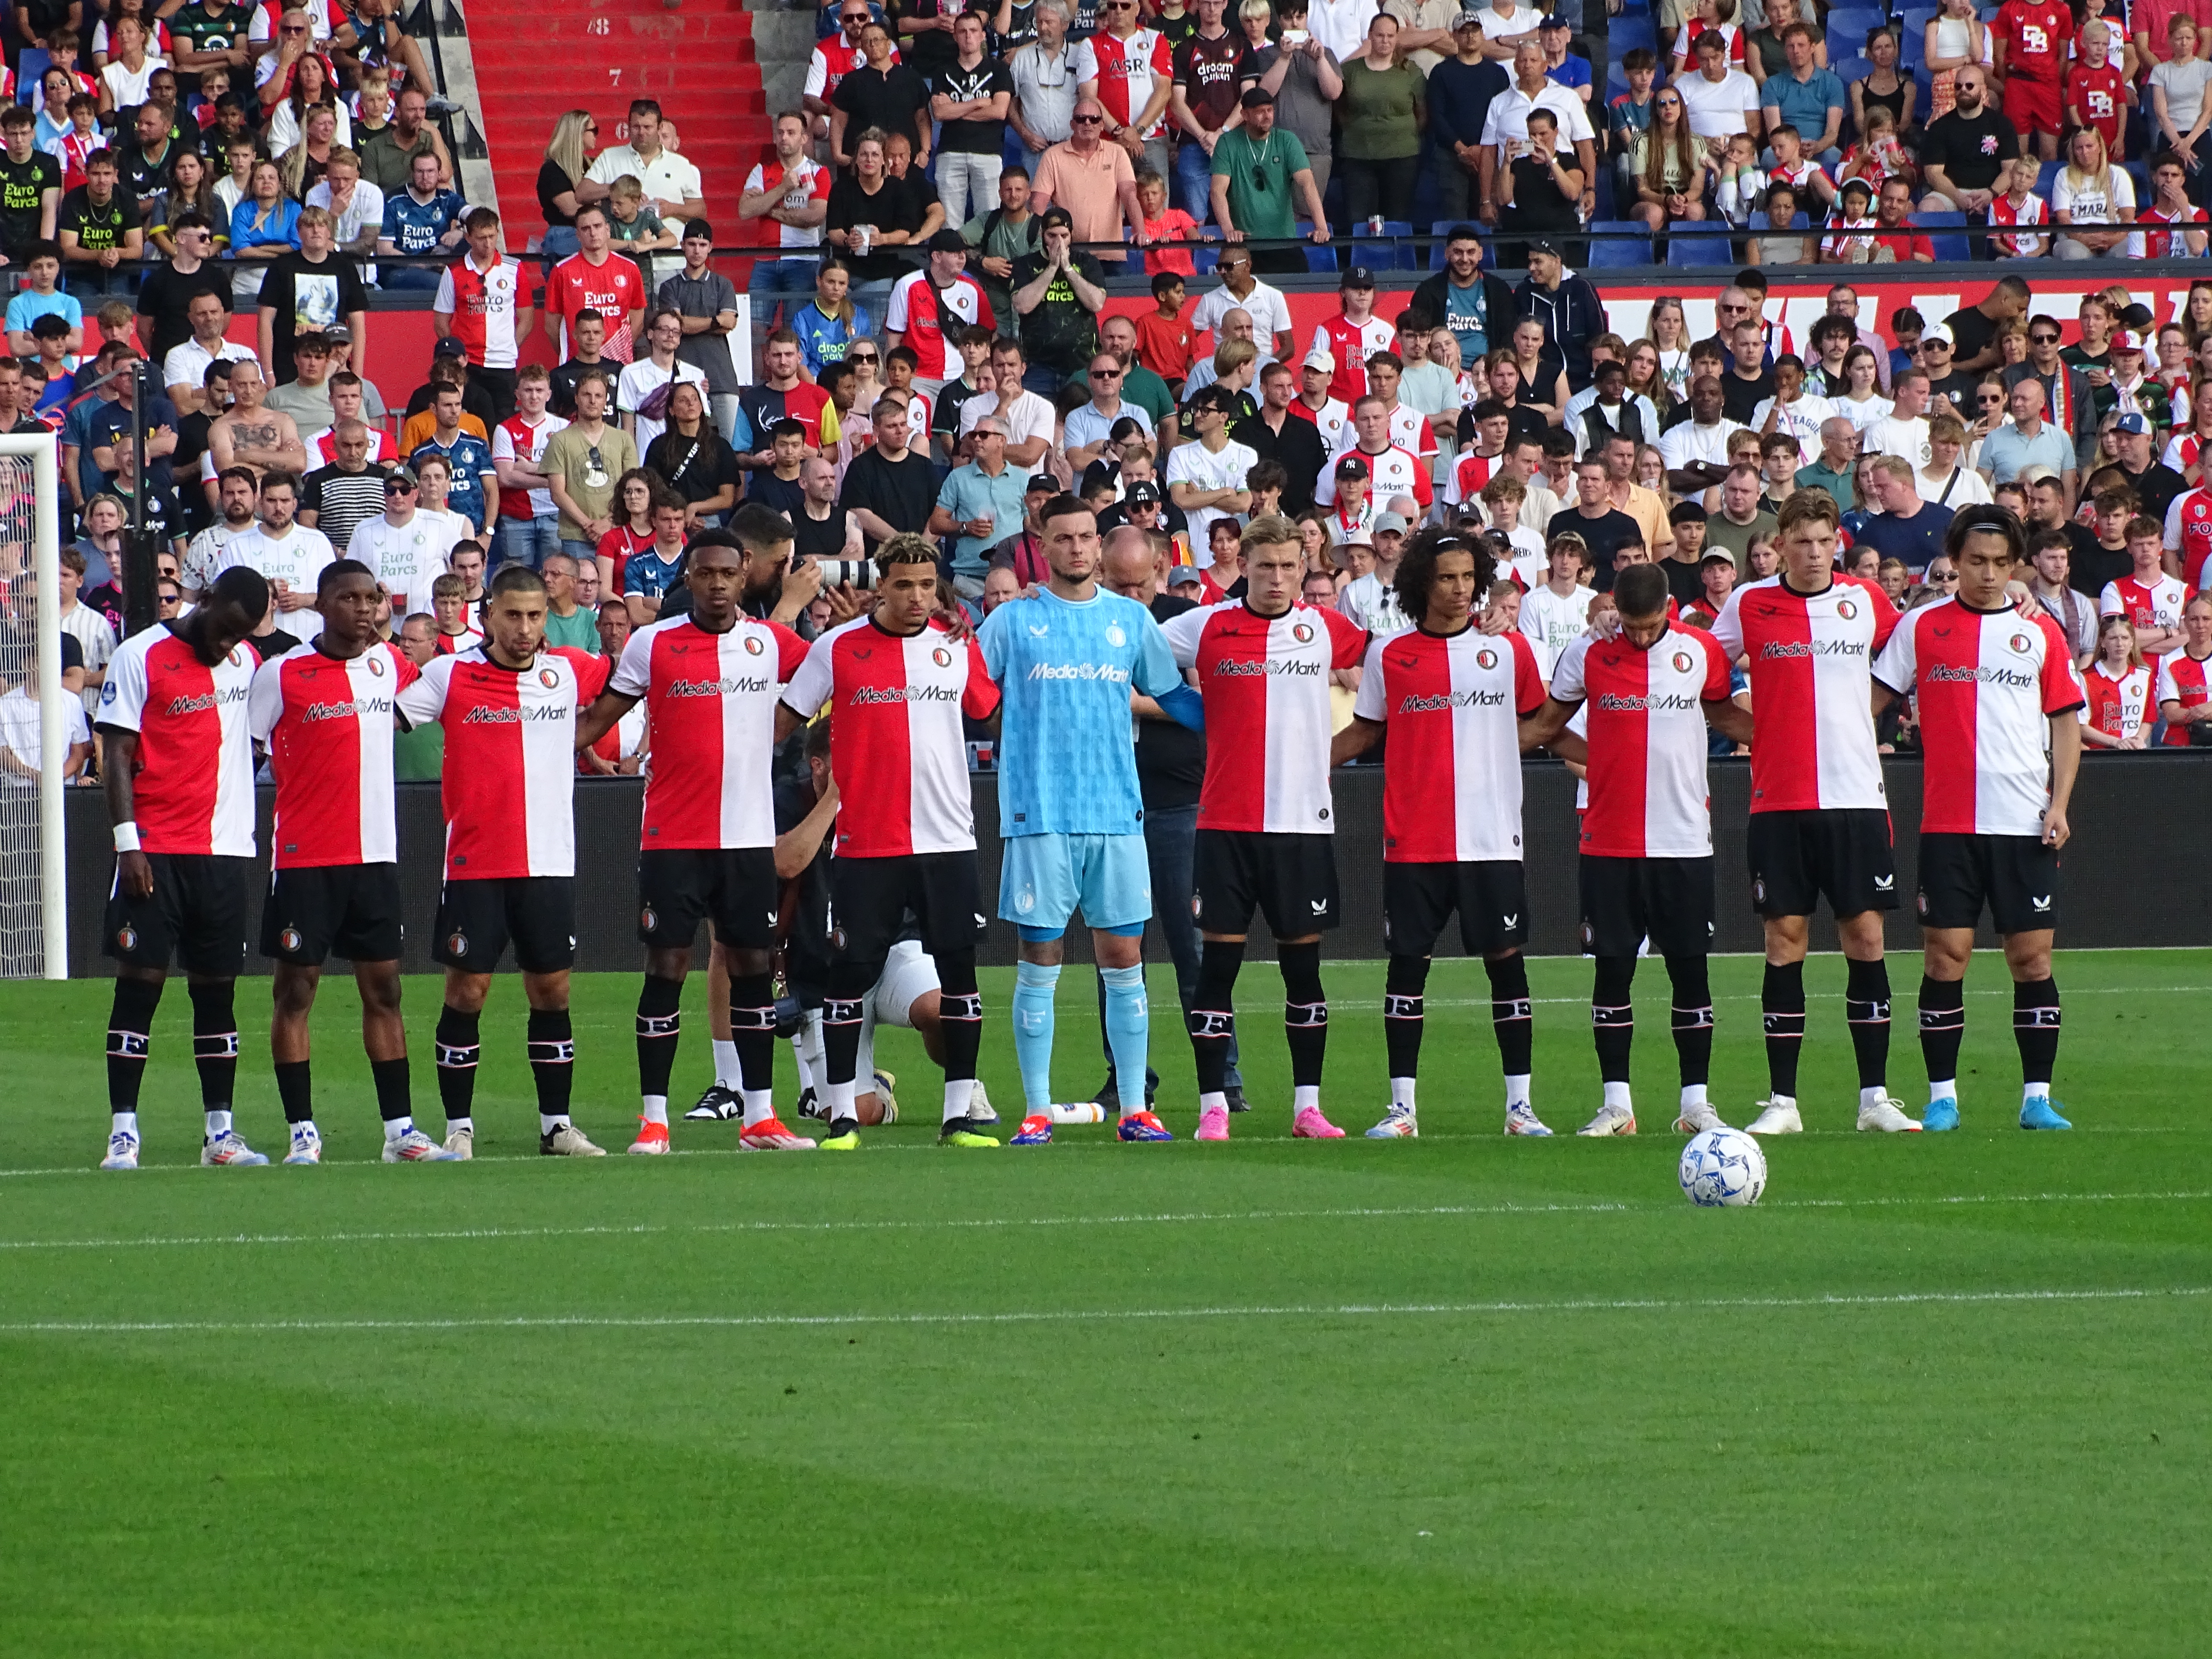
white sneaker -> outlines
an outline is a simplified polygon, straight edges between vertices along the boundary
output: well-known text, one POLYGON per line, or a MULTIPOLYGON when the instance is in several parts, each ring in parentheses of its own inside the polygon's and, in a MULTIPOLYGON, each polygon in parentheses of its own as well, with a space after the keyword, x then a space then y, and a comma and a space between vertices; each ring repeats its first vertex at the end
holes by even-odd
POLYGON ((898 1121, 898 1104, 894 1092, 896 1080, 895 1073, 879 1068, 874 1071, 872 1081, 882 1113, 880 1122, 884 1125, 896 1124, 898 1121))
POLYGON ((285 1165, 312 1165, 319 1164, 322 1153, 322 1145, 317 1127, 310 1121, 289 1126, 289 1149, 283 1162, 285 1165))
POLYGON ((1857 1116, 1857 1129, 1862 1132, 1920 1132, 1923 1124, 1905 1114, 1901 1102, 1893 1097, 1886 1097, 1875 1104, 1860 1106, 1857 1116))
POLYGON ((135 1133, 125 1131, 117 1131, 111 1133, 107 1145, 107 1151, 100 1165, 102 1170, 137 1170, 139 1166, 140 1139, 135 1133))
POLYGON ((455 1159, 462 1161, 472 1160, 473 1131, 469 1128, 456 1128, 449 1131, 443 1143, 443 1149, 455 1159))
POLYGON ((255 1152, 234 1131, 227 1131, 222 1135, 204 1140, 201 1161, 203 1166, 259 1167, 266 1165, 269 1160, 265 1156, 255 1152))
POLYGON ((1675 1133, 1692 1135, 1726 1126, 1709 1103, 1683 1108, 1672 1126, 1675 1133))
POLYGON ((1538 1119, 1531 1104, 1523 1103, 1508 1106, 1503 1133, 1509 1136, 1549 1137, 1553 1133, 1538 1119))
POLYGON ((989 1102, 984 1084, 979 1079, 973 1083, 968 1116, 970 1123, 982 1125, 995 1125, 1000 1121, 999 1115, 989 1102))
POLYGON ((453 1152, 449 1146, 442 1147, 417 1127, 396 1139, 386 1140, 381 1157, 384 1163, 458 1161, 468 1157, 467 1152, 453 1152))
POLYGON ((604 1149, 599 1147, 571 1124, 562 1124, 550 1132, 541 1134, 541 1155, 570 1157, 601 1157, 605 1155, 604 1149))
POLYGON ((1365 1132, 1365 1138, 1380 1139, 1402 1138, 1418 1138, 1419 1129, 1415 1107, 1393 1104, 1382 1120, 1365 1132))
POLYGON ((1613 1136, 1632 1136, 1638 1132, 1632 1109, 1625 1106, 1603 1104, 1595 1115, 1576 1133, 1579 1137, 1597 1138, 1613 1136))
POLYGON ((1755 1135, 1771 1135, 1803 1133, 1803 1127, 1799 1109, 1794 1102, 1768 1100, 1759 1103, 1762 1109, 1759 1115, 1747 1127, 1747 1133, 1755 1135))

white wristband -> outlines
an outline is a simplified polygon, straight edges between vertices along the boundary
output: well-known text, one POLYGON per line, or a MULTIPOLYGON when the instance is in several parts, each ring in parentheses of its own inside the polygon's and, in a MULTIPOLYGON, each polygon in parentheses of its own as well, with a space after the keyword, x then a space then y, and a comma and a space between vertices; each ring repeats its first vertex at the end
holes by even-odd
POLYGON ((138 827, 134 821, 116 823, 112 830, 114 848, 118 854, 140 851, 140 838, 138 827))

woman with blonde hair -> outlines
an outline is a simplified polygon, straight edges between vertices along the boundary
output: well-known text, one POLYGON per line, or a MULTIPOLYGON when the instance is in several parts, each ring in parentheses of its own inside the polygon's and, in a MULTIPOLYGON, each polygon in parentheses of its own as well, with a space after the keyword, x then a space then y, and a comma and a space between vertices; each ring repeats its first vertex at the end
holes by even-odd
POLYGON ((2092 747, 2117 750, 2140 750, 2148 746, 2148 714, 2152 674, 2138 647, 2133 627, 2125 615, 2107 615, 2099 625, 2094 657, 2082 677, 2087 696, 2080 714, 2084 744, 2092 747))
POLYGON ((2143 258, 2142 234, 2124 228, 2134 222, 2136 207, 2132 179, 2124 169, 2112 166, 2103 136, 2094 126, 2076 130, 2068 141, 2066 165, 2053 181, 2050 199, 2054 223, 2061 228, 2054 239, 2054 256, 2063 260, 2109 257, 2143 258))
POLYGON ((1686 398, 1690 377, 1690 342, 1684 307, 1679 296, 1666 294, 1655 298, 1649 311, 1644 338, 1655 347, 1662 377, 1671 400, 1679 402, 1686 398))
POLYGON ((277 163, 287 196, 303 204, 307 192, 325 176, 330 154, 338 145, 337 134, 340 118, 335 105, 327 101, 308 109, 304 133, 299 141, 279 153, 277 163))
POLYGON ((1661 366, 1659 349, 1648 337, 1628 344, 1626 350, 1626 393, 1648 399, 1663 427, 1676 400, 1661 366))
POLYGON ((574 228, 575 213, 582 207, 598 203, 605 194, 605 186, 588 180, 586 174, 598 147, 598 125, 589 111, 571 108, 560 117, 544 152, 537 182, 537 192, 546 229, 540 248, 548 264, 580 252, 574 228))

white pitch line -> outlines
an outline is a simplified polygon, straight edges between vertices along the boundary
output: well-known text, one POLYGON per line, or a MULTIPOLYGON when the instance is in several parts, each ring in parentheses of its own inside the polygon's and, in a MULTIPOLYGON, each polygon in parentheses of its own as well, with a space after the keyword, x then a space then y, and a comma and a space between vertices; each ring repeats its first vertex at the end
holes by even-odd
POLYGON ((1590 1312, 1674 1312, 1725 1310, 1858 1310, 1938 1305, 2051 1304, 2149 1301, 2212 1296, 2212 1285, 2076 1290, 2028 1290, 1726 1298, 1582 1298, 1425 1304, 1268 1304, 1131 1310, 1065 1310, 901 1314, 595 1316, 521 1316, 440 1319, 355 1319, 245 1321, 30 1321, 0 1322, 0 1335, 92 1334, 243 1334, 449 1332, 472 1330, 653 1329, 977 1326, 1234 1319, 1297 1319, 1463 1316, 1590 1312))
MULTIPOLYGON (((1135 1212, 1012 1218, 592 1224, 568 1226, 395 1230, 308 1234, 283 1233, 0 1240, 0 1252, 429 1243, 685 1235, 1012 1230, 1038 1228, 1238 1224, 1285 1221, 1446 1218, 1513 1216, 1650 1214, 1674 1211, 1673 1205, 1604 1202, 1331 1208, 1246 1212, 1135 1212)), ((1783 1200, 1763 1206, 1768 1209, 1835 1210, 1863 1207, 1932 1207, 2036 1204, 2203 1201, 2212 1199, 2212 1190, 2139 1193, 2057 1193, 1783 1200)))

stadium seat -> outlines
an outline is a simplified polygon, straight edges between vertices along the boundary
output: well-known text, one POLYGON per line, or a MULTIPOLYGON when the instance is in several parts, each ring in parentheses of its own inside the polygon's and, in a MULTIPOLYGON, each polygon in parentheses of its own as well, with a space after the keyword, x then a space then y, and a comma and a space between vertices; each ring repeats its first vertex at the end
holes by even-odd
POLYGON ((1192 250, 1194 272, 1201 276, 1211 275, 1216 270, 1220 253, 1220 244, 1213 242, 1200 244, 1192 250))
POLYGON ((2055 160, 2041 164, 2035 192, 2048 203, 2053 183, 2064 164, 2062 161, 2055 160))
POLYGON ((1966 232, 1967 221, 1963 212, 1919 212, 1913 216, 1913 224, 1929 235, 1936 260, 1966 262, 1972 258, 1971 245, 1966 232))
MULTIPOLYGON (((1748 228, 1754 233, 1768 232, 1773 228, 1765 212, 1755 210, 1749 215, 1748 228)), ((1808 215, 1801 210, 1794 217, 1790 229, 1796 231, 1809 231, 1811 228, 1808 215)))
MULTIPOLYGON (((1337 249, 1334 244, 1322 245, 1308 242, 1303 246, 1309 273, 1335 273, 1340 268, 1337 249)), ((1302 237, 1309 235, 1314 228, 1311 221, 1297 221, 1297 232, 1302 237)))
POLYGON ((1631 17, 1626 15, 1613 20, 1608 37, 1610 58, 1616 62, 1628 52, 1639 46, 1658 53, 1656 29, 1649 16, 1631 17))
POLYGON ((1683 222, 1668 227, 1667 264, 1671 268, 1691 266, 1728 266, 1736 264, 1732 239, 1732 228, 1723 223, 1683 222))
POLYGON ((1650 265, 1652 262, 1650 228, 1640 221, 1593 220, 1589 228, 1591 233, 1591 268, 1627 269, 1650 265))
POLYGON ((1416 270, 1421 268, 1413 222, 1385 220, 1383 229, 1393 240, 1388 249, 1380 251, 1368 261, 1379 268, 1416 270))

